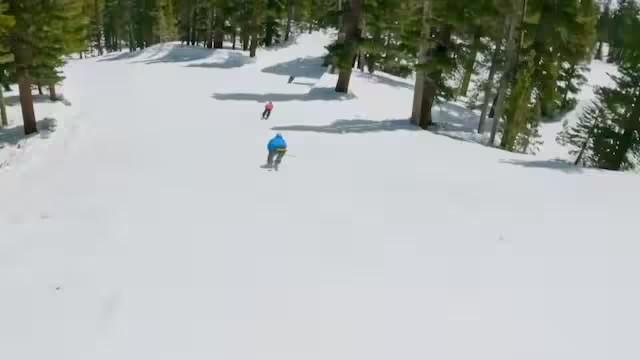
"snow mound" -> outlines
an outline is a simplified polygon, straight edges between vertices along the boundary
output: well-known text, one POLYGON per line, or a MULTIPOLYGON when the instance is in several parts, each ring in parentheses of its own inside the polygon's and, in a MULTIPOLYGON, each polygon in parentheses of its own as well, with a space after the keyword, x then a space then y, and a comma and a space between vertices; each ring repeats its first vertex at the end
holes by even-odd
POLYGON ((158 44, 145 49, 133 52, 124 52, 117 54, 107 55, 98 60, 107 62, 120 61, 136 64, 180 64, 190 67, 215 68, 228 69, 242 66, 252 62, 247 54, 239 50, 235 50, 221 49, 217 50, 198 47, 185 46, 178 42, 165 43, 158 44))

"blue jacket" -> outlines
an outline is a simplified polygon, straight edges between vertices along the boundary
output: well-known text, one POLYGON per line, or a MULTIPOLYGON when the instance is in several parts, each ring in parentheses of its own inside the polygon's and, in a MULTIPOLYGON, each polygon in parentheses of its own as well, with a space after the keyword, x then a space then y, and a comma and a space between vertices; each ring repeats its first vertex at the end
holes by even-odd
POLYGON ((279 149, 286 149, 287 145, 285 140, 282 136, 282 135, 278 134, 268 142, 267 148, 270 152, 279 149))

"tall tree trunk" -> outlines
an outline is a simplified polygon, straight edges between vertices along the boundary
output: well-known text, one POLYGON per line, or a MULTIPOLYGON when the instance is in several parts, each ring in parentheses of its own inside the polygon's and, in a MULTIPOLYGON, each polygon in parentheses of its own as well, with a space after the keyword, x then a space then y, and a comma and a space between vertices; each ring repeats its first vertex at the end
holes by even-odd
POLYGON ((50 83, 48 87, 49 88, 50 100, 53 101, 58 101, 58 99, 56 91, 56 87, 55 83, 50 83))
POLYGON ((43 94, 44 96, 42 85, 41 83, 37 83, 38 94, 42 96, 43 94))
POLYGON ((214 44, 214 48, 219 49, 223 48, 224 38, 224 24, 225 20, 223 11, 218 7, 215 12, 215 21, 214 44))
POLYGON ((214 16, 213 12, 218 10, 216 8, 215 11, 211 5, 207 10, 207 26, 206 39, 206 43, 205 47, 210 49, 213 48, 213 34, 214 20, 214 16))
POLYGON ((598 44, 596 51, 595 58, 597 60, 602 60, 603 58, 603 41, 599 41, 598 44))
POLYGON ((365 64, 364 58, 364 54, 360 51, 357 56, 357 65, 358 69, 362 72, 364 72, 365 64))
POLYGON ((245 29, 242 30, 241 39, 243 51, 248 51, 250 46, 250 36, 249 32, 245 29))
POLYGON ((294 14, 294 1, 292 0, 287 0, 287 20, 285 32, 285 36, 284 40, 287 41, 289 40, 291 32, 291 28, 294 14))
POLYGON ((341 93, 346 93, 348 92, 353 66, 349 66, 352 61, 355 57, 357 50, 355 44, 361 35, 360 32, 360 24, 362 13, 363 0, 351 0, 351 7, 348 12, 344 17, 343 26, 343 41, 350 50, 346 52, 344 59, 339 60, 340 64, 339 65, 340 71, 335 91, 341 93))
POLYGON ((191 46, 195 46, 197 42, 196 20, 196 13, 195 9, 191 9, 190 22, 190 42, 191 46))
POLYGON ((469 56, 465 62, 464 67, 464 74, 462 82, 459 91, 458 96, 466 96, 470 85, 470 81, 472 76, 476 61, 477 55, 481 45, 481 32, 478 28, 474 34, 473 42, 471 47, 469 56))
POLYGON ((2 91, 2 87, 0 87, 0 128, 8 126, 8 119, 7 115, 5 102, 4 97, 4 95, 2 91))
POLYGON ((260 36, 256 33, 255 33, 253 34, 252 34, 250 42, 250 57, 252 57, 252 58, 256 56, 258 44, 258 36, 260 36))
POLYGON ((94 0, 94 4, 95 14, 94 13, 96 23, 95 25, 97 30, 95 36, 96 34, 96 40, 95 38, 97 48, 99 55, 103 55, 102 36, 103 38, 102 27, 103 29, 102 9, 99 0, 94 0))
POLYGON ((478 133, 482 134, 485 130, 485 126, 487 115, 489 111, 489 106, 494 94, 492 94, 494 85, 495 77, 497 71, 499 56, 501 51, 501 47, 502 39, 496 42, 496 47, 494 50, 492 57, 489 75, 485 85, 484 90, 485 94, 480 118, 478 128, 478 133))
POLYGON ((431 45, 431 24, 430 24, 432 9, 432 5, 431 0, 423 0, 423 7, 422 22, 417 59, 416 76, 412 110, 411 123, 423 128, 427 128, 431 123, 431 109, 428 97, 430 91, 425 91, 432 86, 424 68, 421 68, 429 62, 429 56, 431 45))
POLYGON ((506 93, 514 71, 515 69, 517 58, 517 35, 516 31, 518 27, 518 13, 514 12, 508 16, 507 20, 508 26, 508 31, 506 39, 506 63, 504 71, 499 84, 496 105, 496 109, 491 131, 489 143, 491 146, 495 146, 495 141, 498 125, 504 113, 505 105, 506 93))
POLYGON ((129 51, 132 52, 136 50, 135 41, 135 39, 133 27, 131 24, 129 24, 128 29, 129 29, 128 33, 129 43, 129 51))
POLYGON ((269 10, 276 6, 275 0, 267 0, 267 12, 265 25, 265 29, 264 46, 268 47, 272 46, 274 39, 275 32, 276 28, 276 18, 269 10))
POLYGON ((17 75, 19 88, 21 107, 23 118, 25 136, 26 135, 38 132, 33 102, 33 97, 31 91, 31 82, 28 70, 25 65, 17 65, 17 75))
POLYGON ((562 96, 561 107, 560 111, 564 111, 568 110, 569 95, 570 93, 569 89, 569 85, 572 80, 576 74, 577 70, 576 65, 572 64, 570 66, 567 83, 561 95, 562 96))
POLYGON ((232 49, 234 50, 236 49, 237 41, 237 29, 234 25, 233 27, 232 34, 232 49))

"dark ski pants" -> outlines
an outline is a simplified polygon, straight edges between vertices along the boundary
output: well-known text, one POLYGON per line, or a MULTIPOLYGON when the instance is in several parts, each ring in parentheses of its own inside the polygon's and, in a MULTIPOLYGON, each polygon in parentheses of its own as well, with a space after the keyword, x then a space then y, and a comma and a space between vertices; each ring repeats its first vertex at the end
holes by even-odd
POLYGON ((269 151, 267 162, 268 165, 277 168, 282 161, 283 158, 286 153, 286 149, 276 149, 272 151, 269 151))
POLYGON ((266 120, 267 118, 268 120, 271 114, 271 110, 267 109, 265 109, 262 115, 262 118, 266 120))

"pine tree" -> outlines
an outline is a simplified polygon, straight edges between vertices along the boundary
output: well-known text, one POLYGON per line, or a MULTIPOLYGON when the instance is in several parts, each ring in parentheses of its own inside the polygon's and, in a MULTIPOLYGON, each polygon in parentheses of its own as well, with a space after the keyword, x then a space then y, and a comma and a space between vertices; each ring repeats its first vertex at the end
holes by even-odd
POLYGON ((347 93, 349 88, 350 80, 355 59, 361 39, 361 20, 363 13, 363 0, 351 0, 343 17, 342 29, 338 41, 333 48, 336 60, 336 65, 339 70, 339 76, 335 90, 340 93, 347 93))
POLYGON ((279 0, 266 0, 266 6, 264 39, 264 43, 267 47, 271 46, 274 42, 279 42, 280 36, 279 28, 281 27, 280 20, 282 16, 284 10, 283 3, 279 0))
POLYGON ((633 43, 630 43, 629 36, 633 30, 633 24, 631 20, 635 14, 638 14, 640 5, 634 0, 618 0, 618 7, 614 12, 611 19, 609 29, 609 47, 610 45, 608 61, 617 63, 623 60, 626 52, 631 52, 635 51, 633 43))
POLYGON ((608 42, 609 36, 609 29, 611 21, 611 0, 606 0, 603 10, 598 19, 597 26, 597 48, 595 56, 595 59, 602 60, 604 55, 603 52, 603 47, 604 43, 608 42))
POLYGON ((474 11, 467 11, 468 3, 454 2, 443 0, 423 0, 415 2, 414 13, 417 17, 419 26, 419 38, 415 41, 419 44, 416 68, 416 83, 414 93, 411 122, 425 129, 432 125, 432 109, 437 97, 445 99, 452 98, 454 91, 448 84, 453 73, 456 69, 461 56, 454 36, 458 32, 464 31, 464 24, 469 24, 474 16, 474 11))
POLYGON ((12 29, 9 35, 9 41, 10 47, 15 59, 15 63, 16 75, 19 87, 21 107, 23 117, 24 129, 25 134, 27 135, 37 132, 37 126, 33 103, 33 99, 31 91, 31 84, 32 84, 30 72, 33 65, 33 59, 34 47, 41 44, 34 43, 39 31, 43 31, 39 26, 45 18, 43 9, 39 1, 33 0, 9 0, 7 14, 11 16, 15 19, 15 25, 12 29))
POLYGON ((500 20, 501 16, 494 0, 479 0, 467 4, 464 10, 464 16, 459 27, 460 37, 467 40, 463 43, 463 49, 461 56, 463 60, 462 65, 462 79, 459 87, 457 90, 457 96, 466 96, 468 92, 472 76, 475 72, 475 70, 478 54, 487 49, 483 42, 483 38, 488 37, 494 39, 502 35, 503 27, 500 20))
MULTIPOLYGON (((583 0, 579 2, 572 0, 531 0, 524 3, 528 6, 522 10, 522 25, 517 46, 519 62, 512 76, 512 86, 520 91, 511 91, 507 100, 509 109, 504 120, 504 127, 501 147, 513 151, 526 151, 518 146, 517 142, 527 144, 528 140, 519 141, 522 135, 535 133, 529 129, 536 128, 542 116, 549 117, 558 112, 554 105, 558 103, 558 83, 563 62, 567 62, 571 65, 577 65, 580 60, 587 58, 591 51, 595 38, 595 24, 597 17, 596 5, 590 0, 583 0)), ((501 119, 502 112, 496 111, 496 126, 501 119)), ((498 102, 498 109, 502 105, 498 102)))
POLYGON ((625 49, 622 57, 618 59, 620 75, 612 77, 615 83, 614 87, 602 87, 597 90, 597 98, 593 105, 586 110, 576 125, 566 129, 559 137, 559 143, 571 145, 572 149, 570 153, 577 156, 576 163, 611 170, 621 170, 635 168, 640 157, 640 52, 636 49, 640 49, 640 12, 625 14, 629 29, 634 31, 626 35, 625 43, 630 46, 625 49))
POLYGON ((584 74, 588 71, 588 67, 585 63, 573 64, 566 62, 561 64, 561 68, 559 72, 558 83, 558 96, 555 103, 555 107, 561 111, 566 113, 574 109, 577 104, 577 101, 574 96, 579 93, 583 85, 587 84, 587 79, 584 74))
POLYGON ((90 43, 93 49, 97 50, 98 55, 102 55, 104 50, 103 41, 103 37, 105 28, 103 16, 105 9, 113 6, 114 0, 106 0, 108 4, 105 4, 105 0, 86 0, 85 5, 84 12, 89 19, 89 33, 90 43))
POLYGON ((61 72, 61 68, 64 64, 63 56, 82 51, 87 46, 87 32, 89 24, 89 20, 83 11, 83 0, 58 0, 49 3, 49 6, 43 8, 46 12, 42 22, 43 30, 34 35, 34 41, 40 46, 34 47, 31 74, 36 82, 48 86, 51 100, 55 102, 58 98, 55 85, 64 79, 61 72))
POLYGON ((176 27, 176 20, 173 9, 173 0, 155 0, 152 12, 153 16, 153 26, 152 30, 154 43, 166 42, 174 40, 177 36, 176 27))
MULTIPOLYGON (((7 37, 15 22, 14 18, 4 14, 7 9, 7 5, 0 2, 0 64, 5 65, 13 62, 15 57, 11 54, 7 45, 7 37)), ((2 88, 0 85, 0 128, 4 127, 8 125, 8 121, 2 88)), ((0 69, 2 77, 5 77, 5 68, 0 69)))

